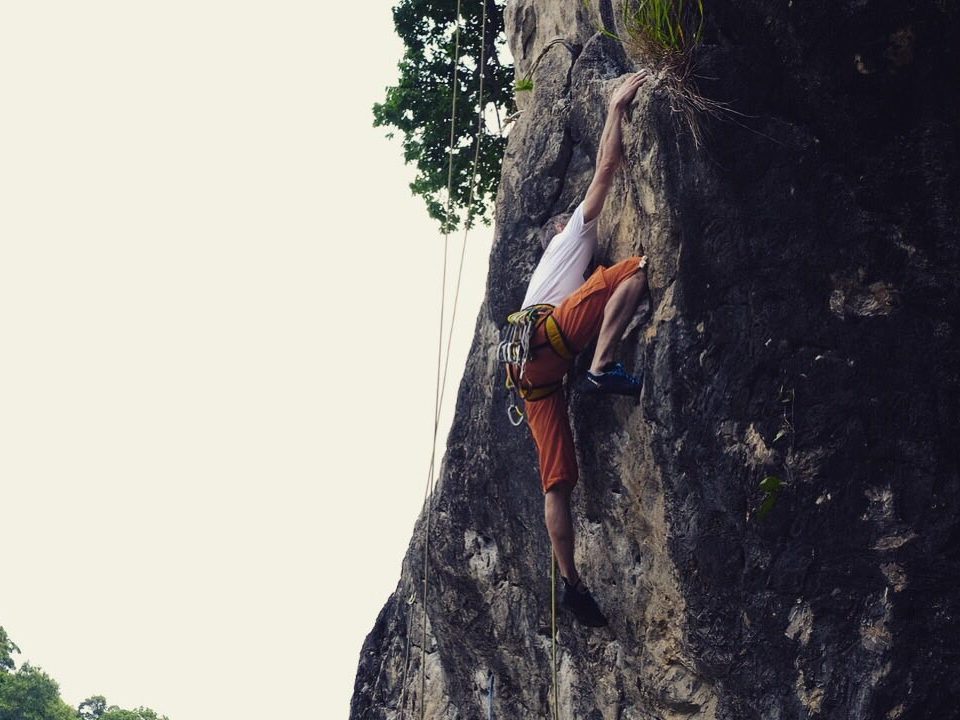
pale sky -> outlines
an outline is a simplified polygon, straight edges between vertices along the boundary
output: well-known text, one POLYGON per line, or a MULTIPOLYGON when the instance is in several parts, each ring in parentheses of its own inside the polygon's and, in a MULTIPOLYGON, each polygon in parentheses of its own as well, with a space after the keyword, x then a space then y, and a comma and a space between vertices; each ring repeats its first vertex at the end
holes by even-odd
MULTIPOLYGON (((94 693, 124 707, 149 706, 175 720, 261 720, 266 717, 346 718, 361 643, 399 577, 401 561, 423 498, 432 429, 442 242, 420 199, 411 196, 399 146, 372 125, 371 106, 394 80, 402 48, 387 3, 90 0, 84 2, 0 3, 0 508, 3 532, 0 620, 27 660, 49 672, 73 706, 94 693)), ((447 394, 443 441, 482 295, 492 232, 486 228, 471 234, 447 394)), ((451 267, 458 256, 461 234, 451 237, 451 267)))

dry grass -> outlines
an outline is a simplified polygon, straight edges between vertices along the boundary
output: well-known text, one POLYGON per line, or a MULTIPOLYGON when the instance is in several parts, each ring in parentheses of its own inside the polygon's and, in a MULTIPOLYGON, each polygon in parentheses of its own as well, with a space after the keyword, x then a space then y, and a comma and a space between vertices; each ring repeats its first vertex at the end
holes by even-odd
POLYGON ((695 63, 690 53, 670 57, 658 71, 659 82, 669 98, 671 110, 681 126, 689 131, 697 148, 702 147, 705 131, 705 118, 729 119, 733 114, 739 114, 726 103, 707 98, 700 93, 696 82, 695 63))

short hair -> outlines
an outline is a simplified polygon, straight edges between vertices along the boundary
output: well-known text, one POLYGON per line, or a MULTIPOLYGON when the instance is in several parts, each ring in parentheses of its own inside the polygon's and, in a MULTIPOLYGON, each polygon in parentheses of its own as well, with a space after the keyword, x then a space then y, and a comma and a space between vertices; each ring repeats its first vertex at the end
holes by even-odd
POLYGON ((553 216, 545 223, 541 227, 539 231, 539 238, 542 249, 546 249, 553 237, 562 232, 562 228, 565 228, 573 214, 569 212, 564 212, 553 216), (556 230, 559 224, 561 227, 561 231, 556 230))

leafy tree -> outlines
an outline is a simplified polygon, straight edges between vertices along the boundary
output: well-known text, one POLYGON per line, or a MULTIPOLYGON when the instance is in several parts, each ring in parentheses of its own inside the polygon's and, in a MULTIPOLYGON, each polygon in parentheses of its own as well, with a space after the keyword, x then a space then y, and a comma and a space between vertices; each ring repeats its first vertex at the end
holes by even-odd
POLYGON ((168 720, 167 716, 160 716, 153 709, 142 707, 133 710, 125 710, 115 705, 108 706, 105 697, 97 695, 87 699, 78 708, 78 715, 81 720, 168 720))
POLYGON ((15 662, 12 657, 13 652, 19 654, 20 650, 9 638, 4 628, 0 625, 0 673, 10 671, 15 668, 15 662))
POLYGON ((81 720, 99 720, 107 712, 108 708, 106 698, 100 694, 86 699, 78 706, 78 715, 81 720))
POLYGON ((5 672, 0 674, 0 720, 76 720, 76 715, 73 709, 61 700, 57 683, 38 668, 36 668, 25 662, 16 673, 5 672))
MULTIPOLYGON (((493 0, 467 0, 461 4, 460 50, 456 58, 458 73, 450 217, 446 212, 446 196, 456 16, 456 0, 401 0, 393 11, 396 30, 405 45, 405 53, 399 64, 400 77, 396 85, 387 88, 384 102, 373 105, 374 126, 391 126, 401 132, 405 162, 416 164, 417 172, 410 190, 424 198, 430 215, 450 231, 465 221, 477 131, 480 71, 484 78, 483 101, 485 113, 499 126, 515 107, 512 88, 513 66, 501 62, 505 41, 502 5, 493 0), (487 12, 483 67, 479 68, 483 2, 487 12)), ((490 130, 484 122, 481 131, 482 140, 472 209, 474 217, 489 223, 489 206, 496 193, 505 141, 498 128, 490 130)))
POLYGON ((14 673, 15 664, 11 656, 21 651, 9 638, 4 628, 0 626, 0 720, 168 720, 167 716, 161 716, 151 709, 142 707, 131 711, 108 705, 105 697, 101 695, 92 696, 83 701, 75 711, 60 698, 58 684, 41 670, 25 663, 14 673))
POLYGON ((100 720, 168 720, 167 716, 161 716, 151 709, 142 707, 132 711, 120 709, 113 705, 105 714, 101 716, 100 720))

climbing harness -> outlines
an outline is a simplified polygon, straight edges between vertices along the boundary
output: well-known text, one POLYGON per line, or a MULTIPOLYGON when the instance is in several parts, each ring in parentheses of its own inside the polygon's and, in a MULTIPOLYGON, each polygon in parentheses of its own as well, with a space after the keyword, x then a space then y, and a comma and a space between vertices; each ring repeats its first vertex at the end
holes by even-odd
POLYGON ((532 402, 546 398, 562 388, 563 380, 537 386, 527 382, 525 376, 526 363, 533 358, 538 350, 548 348, 564 360, 572 360, 577 353, 568 343, 553 315, 554 306, 549 304, 536 304, 508 315, 507 323, 501 330, 501 340, 497 347, 498 362, 505 365, 506 375, 506 387, 511 393, 510 404, 507 409, 508 419, 514 427, 521 425, 525 417, 520 407, 520 400, 532 402), (533 336, 541 323, 544 327, 545 342, 535 346, 531 344, 533 336))

